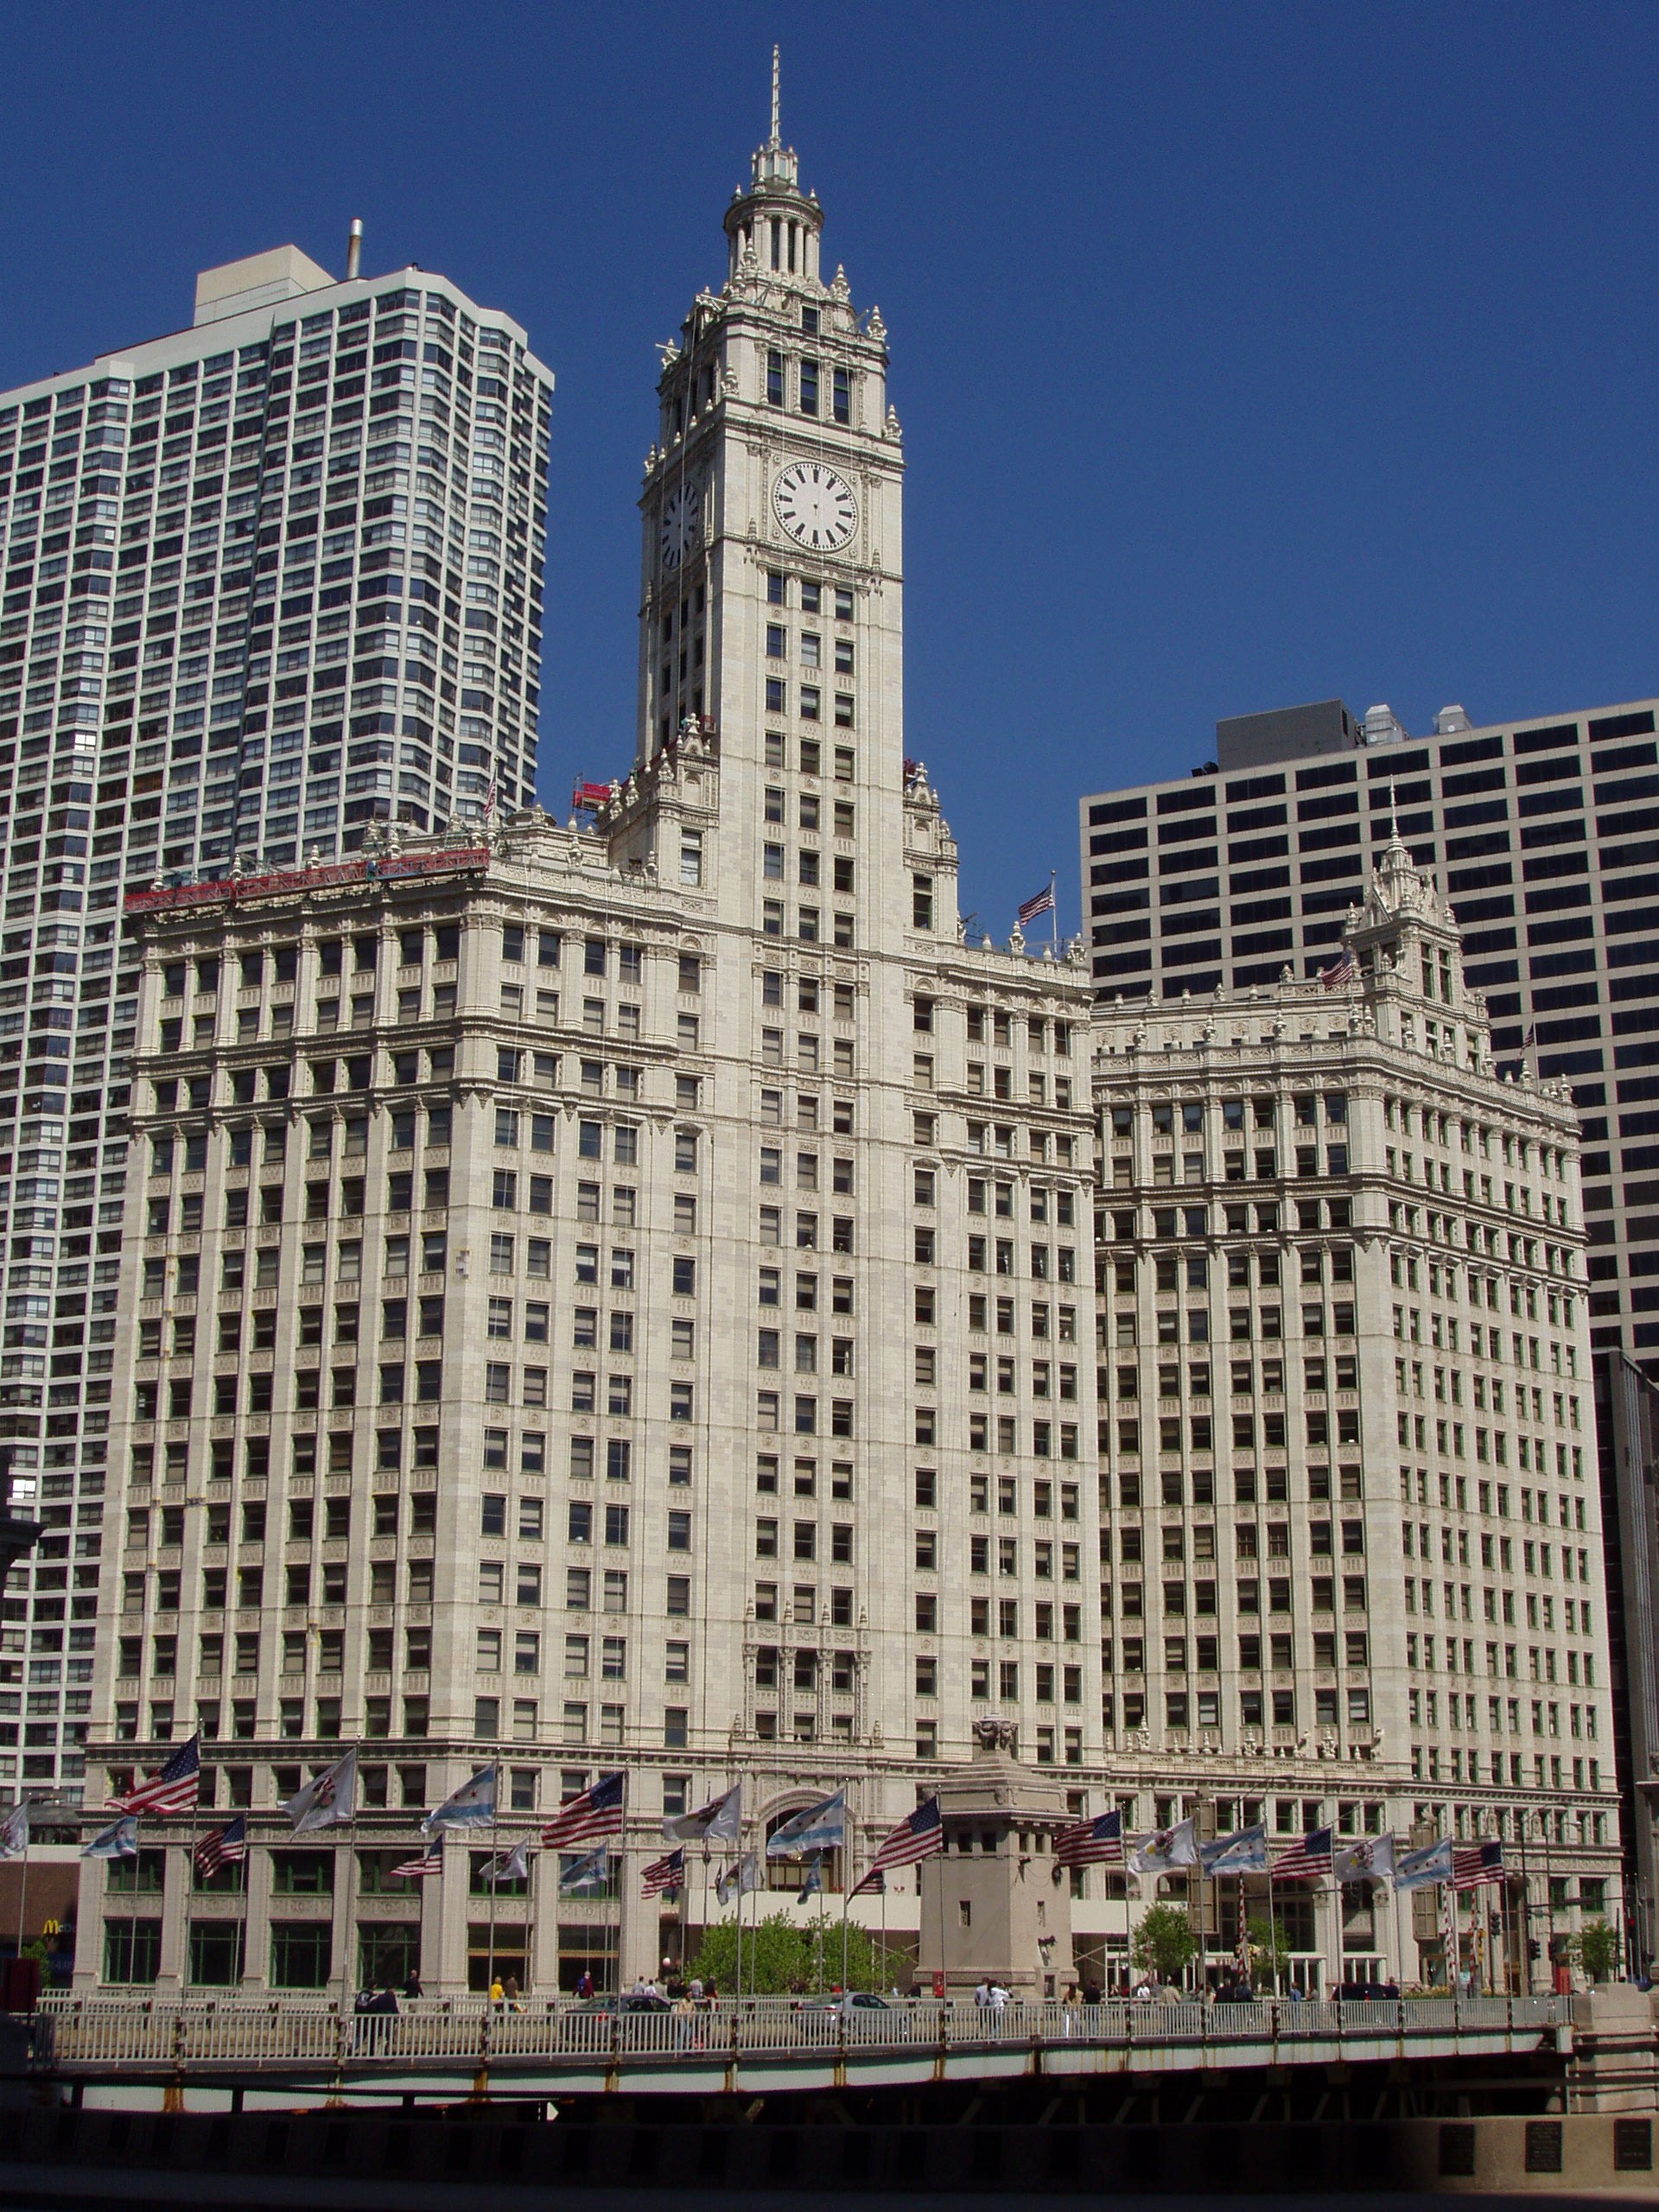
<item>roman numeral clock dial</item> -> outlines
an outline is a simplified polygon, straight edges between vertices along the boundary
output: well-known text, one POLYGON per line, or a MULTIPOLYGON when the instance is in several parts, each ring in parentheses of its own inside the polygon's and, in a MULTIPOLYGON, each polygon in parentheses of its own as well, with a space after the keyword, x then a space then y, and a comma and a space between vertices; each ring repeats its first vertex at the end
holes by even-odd
POLYGON ((833 470, 821 463, 801 461, 782 470, 773 486, 773 507, 784 531, 798 544, 815 550, 836 551, 850 541, 857 526, 858 511, 853 492, 833 470))
POLYGON ((662 565, 666 571, 677 569, 699 541, 702 525, 702 493, 696 483, 682 483, 669 493, 663 505, 660 538, 662 565))

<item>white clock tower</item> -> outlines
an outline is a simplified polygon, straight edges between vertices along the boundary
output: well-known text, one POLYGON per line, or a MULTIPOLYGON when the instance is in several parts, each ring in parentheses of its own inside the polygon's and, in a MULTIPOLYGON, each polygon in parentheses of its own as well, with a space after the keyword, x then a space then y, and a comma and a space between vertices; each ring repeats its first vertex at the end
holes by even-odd
POLYGON ((780 139, 775 54, 772 129, 725 216, 728 262, 723 289, 698 294, 659 378, 660 434, 647 460, 645 486, 638 751, 642 767, 694 715, 716 731, 721 767, 721 855, 709 881, 726 925, 760 928, 784 906, 788 936, 798 937, 800 903, 826 944, 868 947, 880 931, 869 893, 885 882, 902 932, 901 451, 898 421, 887 403, 887 336, 877 309, 860 315, 841 270, 827 283, 819 264, 823 212, 815 194, 799 188, 798 156, 780 139))
POLYGON ((1100 1726, 1081 1602, 1081 1459, 1094 1430, 1084 1315, 1090 1123, 1082 1027, 1090 1003, 1084 966, 963 943, 957 916, 957 849, 921 764, 906 761, 903 725, 902 452, 880 313, 855 311, 842 270, 823 276, 821 211, 779 128, 775 57, 772 130, 725 215, 728 265, 719 291, 701 291, 664 362, 644 490, 637 763, 607 819, 613 863, 670 912, 696 986, 676 1002, 676 1096, 698 1120, 700 1190, 676 1196, 677 1304, 650 1324, 653 1339, 707 1345, 694 1429, 672 1432, 694 1478, 667 1505, 701 1513, 694 1740, 751 1777, 765 1815, 843 1779, 871 1830, 913 1802, 917 1773, 969 1751, 976 1719, 1021 1720, 1036 1758, 1079 1764, 1100 1726))

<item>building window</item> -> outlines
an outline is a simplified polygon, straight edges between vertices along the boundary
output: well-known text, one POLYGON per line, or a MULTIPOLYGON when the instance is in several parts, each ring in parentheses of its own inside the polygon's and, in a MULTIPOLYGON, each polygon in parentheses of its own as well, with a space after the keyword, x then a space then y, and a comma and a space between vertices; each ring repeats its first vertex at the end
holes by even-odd
POLYGON ((280 1921, 272 1924, 270 1938, 270 1981, 275 1988, 320 1990, 327 1986, 332 1965, 333 1930, 329 1921, 280 1921))
POLYGON ((105 1923, 104 1979, 106 1982, 132 1985, 153 1985, 158 1977, 161 1942, 160 1917, 107 1917, 105 1923))

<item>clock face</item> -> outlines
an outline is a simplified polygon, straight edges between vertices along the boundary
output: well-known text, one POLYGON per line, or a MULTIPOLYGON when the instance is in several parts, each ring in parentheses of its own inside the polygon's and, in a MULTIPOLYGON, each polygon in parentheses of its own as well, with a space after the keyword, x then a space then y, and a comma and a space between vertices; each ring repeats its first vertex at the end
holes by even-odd
POLYGON ((698 486, 683 482, 670 492, 663 505, 661 529, 661 556, 664 568, 673 570, 696 545, 700 536, 702 497, 698 486))
POLYGON ((852 491, 835 472, 822 463, 801 461, 786 467, 777 479, 773 493, 774 509, 784 531, 798 543, 815 550, 835 551, 849 543, 856 529, 859 513, 852 491))

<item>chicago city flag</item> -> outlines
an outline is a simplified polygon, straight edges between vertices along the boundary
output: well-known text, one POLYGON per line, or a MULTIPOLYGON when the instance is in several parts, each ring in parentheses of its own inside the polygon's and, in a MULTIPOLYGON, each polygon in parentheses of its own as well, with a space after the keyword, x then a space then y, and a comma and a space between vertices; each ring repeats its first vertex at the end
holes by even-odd
POLYGON ((110 1859, 137 1858, 139 1854, 137 1817, 129 1815, 105 1828, 84 1847, 81 1854, 85 1857, 110 1859))
POLYGON ((804 1857, 812 1853, 839 1848, 843 1840, 845 1819, 845 1789, 801 1811, 780 1825, 766 1842, 766 1857, 804 1857))
POLYGON ((1439 1882, 1450 1882, 1453 1872, 1451 1839, 1443 1838, 1432 1844, 1398 1856, 1393 1880, 1396 1891, 1408 1891, 1439 1882))
POLYGON ((1266 1872, 1268 1863, 1266 1828, 1262 1823, 1216 1838, 1201 1845, 1201 1862, 1206 1876, 1266 1872))
POLYGON ((569 1896, 582 1891, 604 1887, 610 1878, 609 1846, 602 1843, 594 1853, 574 1860, 559 1876, 557 1887, 560 1896, 569 1896))
POLYGON ((423 1833, 429 1837, 449 1826, 482 1824, 493 1821, 496 1815, 497 1794, 497 1770, 494 1763, 478 1771, 423 1819, 423 1833))

